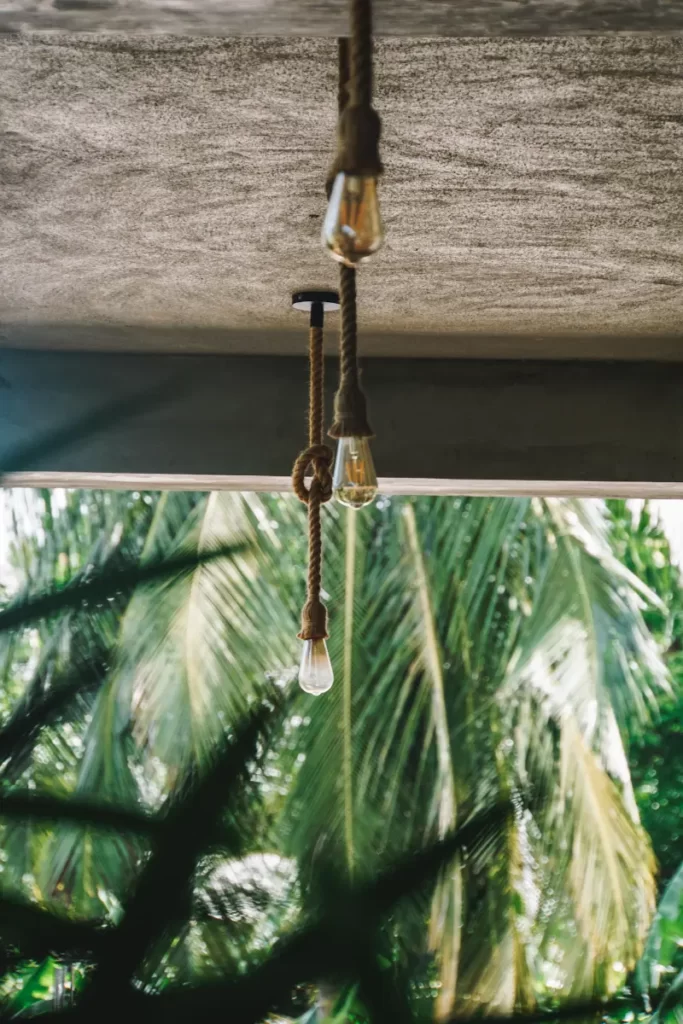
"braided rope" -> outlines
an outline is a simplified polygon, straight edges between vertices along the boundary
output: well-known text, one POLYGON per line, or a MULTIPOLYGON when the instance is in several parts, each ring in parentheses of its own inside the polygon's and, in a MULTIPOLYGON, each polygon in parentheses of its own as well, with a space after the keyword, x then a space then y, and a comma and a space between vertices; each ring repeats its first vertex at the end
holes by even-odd
POLYGON ((368 421, 366 399, 360 384, 360 376, 357 359, 357 313, 356 290, 356 270, 341 264, 339 289, 341 309, 341 323, 339 349, 340 380, 337 392, 335 396, 334 421, 328 432, 332 438, 351 437, 373 437, 373 431, 368 421))
POLYGON ((343 264, 340 267, 340 281, 339 286, 340 294, 341 318, 339 360, 341 381, 358 384, 357 345, 357 314, 356 291, 356 270, 343 264))
POLYGON ((370 107, 372 102, 372 63, 373 53, 372 30, 372 0, 351 0, 350 15, 351 19, 350 80, 352 106, 370 107))
POLYGON ((323 331, 321 327, 311 326, 309 338, 309 394, 308 447, 297 456, 292 473, 292 484, 297 497, 307 505, 324 503, 330 499, 332 492, 332 484, 330 470, 333 454, 330 448, 323 443, 324 397, 324 376, 323 331), (314 477, 310 489, 305 486, 305 475, 310 466, 313 470, 314 477))
POLYGON ((322 504, 330 500, 332 493, 331 469, 333 454, 330 448, 323 443, 324 394, 324 372, 323 331, 321 327, 311 326, 309 340, 309 445, 295 460, 292 475, 292 485, 297 496, 308 507, 308 563, 307 600, 302 613, 301 639, 314 639, 326 635, 326 612, 320 601, 322 566, 322 535, 320 509, 322 504), (310 466, 313 470, 313 478, 309 488, 305 484, 305 474, 310 466))
POLYGON ((350 174, 380 176, 383 170, 379 152, 379 143, 381 132, 381 121, 372 104, 373 65, 372 0, 350 0, 351 37, 338 39, 338 64, 339 68, 338 97, 339 118, 337 136, 337 154, 328 172, 326 189, 329 197, 335 177, 341 171, 350 174))
POLYGON ((309 335, 309 446, 321 446, 323 442, 324 364, 323 339, 323 327, 311 325, 309 335))
POLYGON ((345 37, 338 37, 338 113, 341 114, 345 108, 348 102, 349 78, 349 40, 345 37))

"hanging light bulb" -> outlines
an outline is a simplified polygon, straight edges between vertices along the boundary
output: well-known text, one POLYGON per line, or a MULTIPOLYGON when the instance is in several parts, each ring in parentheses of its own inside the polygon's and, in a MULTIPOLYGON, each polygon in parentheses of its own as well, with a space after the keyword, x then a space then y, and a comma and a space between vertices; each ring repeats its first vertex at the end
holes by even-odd
POLYGON ((299 683, 302 690, 311 695, 319 695, 330 689, 334 679, 332 665, 324 638, 305 640, 302 655, 299 672, 299 683))
POLYGON ((380 249, 384 241, 384 230, 379 209, 376 177, 351 175, 341 172, 336 175, 322 229, 323 243, 333 258, 353 268, 371 256, 380 249))
POLYGON ((333 473, 333 493, 337 501, 351 508, 359 509, 373 502, 378 490, 377 478, 368 437, 339 437, 333 473))

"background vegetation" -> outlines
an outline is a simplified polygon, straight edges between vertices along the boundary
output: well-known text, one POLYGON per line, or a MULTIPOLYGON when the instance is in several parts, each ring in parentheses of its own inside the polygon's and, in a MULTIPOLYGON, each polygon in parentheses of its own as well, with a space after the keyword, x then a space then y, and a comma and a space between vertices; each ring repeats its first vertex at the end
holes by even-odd
POLYGON ((295 680, 305 557, 304 509, 285 496, 26 491, 5 493, 11 531, 4 612, 0 611, 1 890, 4 898, 4 1002, 7 1015, 62 1008, 82 988, 74 1014, 102 999, 127 1000, 126 1013, 186 1016, 230 1005, 233 1019, 338 1014, 342 1019, 558 1012, 595 1013, 595 999, 617 997, 609 1012, 620 1017, 677 1015, 683 918, 683 769, 678 743, 682 728, 680 583, 665 538, 646 506, 635 519, 628 504, 528 499, 385 499, 360 515, 326 507, 327 575, 336 681, 330 694, 315 700, 299 692, 295 680))

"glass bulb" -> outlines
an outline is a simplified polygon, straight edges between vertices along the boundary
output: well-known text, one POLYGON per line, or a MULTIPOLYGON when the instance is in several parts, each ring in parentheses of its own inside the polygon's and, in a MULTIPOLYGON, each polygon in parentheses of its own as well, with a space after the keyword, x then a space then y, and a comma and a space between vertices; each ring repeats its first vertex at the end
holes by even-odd
POLYGON ((355 176, 339 173, 335 179, 322 229, 322 241, 333 258, 352 267, 373 255, 384 243, 384 231, 379 209, 377 194, 377 178, 367 176, 355 176))
POLYGON ((333 473, 333 493, 337 501, 351 508, 358 509, 373 502, 378 490, 377 478, 368 437, 341 437, 338 443, 333 473))
POLYGON ((333 683, 333 671, 325 639, 305 640, 302 655, 299 672, 299 683, 302 690, 311 695, 319 695, 329 690, 333 683))

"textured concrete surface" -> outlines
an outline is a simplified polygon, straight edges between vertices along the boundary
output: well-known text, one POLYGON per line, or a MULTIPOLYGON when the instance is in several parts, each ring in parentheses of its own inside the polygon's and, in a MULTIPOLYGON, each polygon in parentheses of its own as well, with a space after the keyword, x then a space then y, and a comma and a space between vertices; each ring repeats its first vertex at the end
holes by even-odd
MULTIPOLYGON (((220 348, 220 330, 275 332, 300 325, 288 308, 288 293, 302 284, 334 285, 336 270, 318 246, 324 177, 334 132, 335 48, 331 39, 196 39, 24 34, 0 36, 0 320, 11 343, 11 324, 139 324, 139 347, 149 343, 143 327, 203 328, 220 348)), ((377 104, 385 120, 383 207, 390 242, 360 280, 362 327, 374 334, 521 335, 541 348, 551 336, 683 335, 683 36, 622 36, 542 39, 384 39, 378 45, 377 104)))
MULTIPOLYGON (((347 31, 347 0, 0 0, 0 29, 11 30, 19 28, 101 31, 195 33, 216 36, 261 35, 339 36, 347 31)), ((676 32, 683 30, 683 5, 675 0, 375 0, 377 30, 380 34, 401 35, 479 36, 516 34, 547 35, 626 31, 676 32)))

